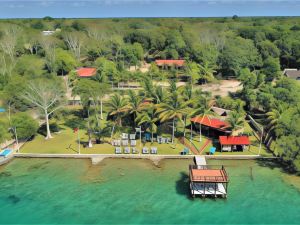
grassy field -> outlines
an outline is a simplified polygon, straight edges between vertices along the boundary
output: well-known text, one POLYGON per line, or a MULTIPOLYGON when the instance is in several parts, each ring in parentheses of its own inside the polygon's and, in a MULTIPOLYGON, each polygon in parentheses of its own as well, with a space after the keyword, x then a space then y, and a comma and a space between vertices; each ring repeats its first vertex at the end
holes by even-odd
MULTIPOLYGON (((79 150, 78 141, 78 134, 73 132, 73 130, 66 121, 76 121, 81 119, 72 114, 63 120, 61 119, 56 121, 60 129, 59 133, 53 133, 53 138, 49 140, 45 140, 44 136, 40 134, 36 135, 33 140, 27 142, 21 149, 21 153, 64 154, 77 154, 79 150)), ((104 139, 104 143, 100 144, 95 144, 90 148, 86 147, 88 140, 87 132, 83 129, 79 130, 80 142, 80 153, 85 154, 114 154, 115 150, 115 147, 111 145, 111 139, 107 137, 104 139)), ((176 138, 173 144, 158 144, 157 142, 151 143, 150 142, 142 143, 138 139, 136 147, 140 152, 143 147, 157 147, 158 151, 158 154, 165 155, 179 155, 185 146, 180 143, 176 138)), ((217 148, 216 155, 255 155, 259 154, 259 140, 254 135, 250 136, 251 144, 250 149, 247 149, 242 152, 220 152, 218 145, 217 148)), ((199 151, 209 139, 206 136, 202 135, 202 141, 199 140, 199 134, 194 133, 192 143, 199 151)), ((211 141, 204 149, 201 154, 209 154, 209 149, 214 145, 211 141)), ((261 155, 266 156, 271 156, 272 154, 262 145, 261 155)), ((245 123, 245 132, 250 133, 254 131, 251 128, 248 123, 245 123)), ((107 120, 101 120, 101 126, 106 126, 107 120)), ((179 133, 183 131, 182 126, 178 126, 179 133)), ((115 139, 120 139, 119 134, 115 134, 115 139)), ((189 140, 190 134, 188 130, 186 138, 189 140)), ((170 137, 170 134, 164 134, 163 137, 170 137)), ((106 113, 103 117, 106 118, 106 113)), ((78 109, 74 109, 76 112, 78 109)))

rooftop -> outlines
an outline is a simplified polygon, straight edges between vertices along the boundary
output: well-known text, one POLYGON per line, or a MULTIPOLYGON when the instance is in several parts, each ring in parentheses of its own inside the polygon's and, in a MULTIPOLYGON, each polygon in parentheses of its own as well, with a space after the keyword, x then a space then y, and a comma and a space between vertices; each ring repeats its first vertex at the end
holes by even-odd
POLYGON ((185 62, 185 60, 155 60, 156 65, 159 66, 165 65, 172 66, 176 65, 177 66, 183 66, 185 62))
POLYGON ((294 69, 285 69, 284 72, 284 74, 288 77, 293 79, 300 80, 300 70, 294 69))
POLYGON ((190 174, 191 177, 190 177, 192 181, 199 182, 228 182, 228 178, 226 172, 222 169, 191 169, 190 174))
POLYGON ((198 116, 191 119, 191 121, 195 123, 199 123, 199 124, 207 126, 213 128, 221 130, 223 130, 223 131, 230 126, 226 121, 220 119, 214 118, 212 118, 208 116, 200 117, 202 116, 198 116))
POLYGON ((81 77, 91 77, 95 75, 97 70, 96 68, 82 67, 83 68, 78 68, 76 71, 78 76, 81 77))
POLYGON ((250 145, 250 141, 248 136, 219 136, 219 140, 221 145, 250 145))

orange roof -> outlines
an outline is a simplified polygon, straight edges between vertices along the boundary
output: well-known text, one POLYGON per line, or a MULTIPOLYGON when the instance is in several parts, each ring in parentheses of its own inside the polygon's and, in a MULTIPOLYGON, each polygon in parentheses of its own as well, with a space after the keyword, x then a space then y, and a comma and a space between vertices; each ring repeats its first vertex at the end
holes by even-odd
POLYGON ((192 181, 205 182, 227 182, 228 180, 226 175, 222 169, 192 169, 191 172, 191 177, 192 181))
POLYGON ((158 66, 166 65, 171 66, 175 65, 178 66, 183 66, 185 62, 185 60, 155 60, 155 62, 157 65, 158 66))
POLYGON ((203 125, 217 129, 219 129, 224 130, 230 126, 226 121, 215 118, 211 118, 208 116, 200 117, 202 116, 198 116, 191 119, 191 121, 195 123, 201 123, 199 124, 203 125))
POLYGON ((221 145, 250 145, 250 141, 248 136, 219 136, 219 140, 221 145))
POLYGON ((90 77, 95 75, 97 70, 96 68, 82 68, 84 67, 77 69, 77 75, 80 77, 90 77))

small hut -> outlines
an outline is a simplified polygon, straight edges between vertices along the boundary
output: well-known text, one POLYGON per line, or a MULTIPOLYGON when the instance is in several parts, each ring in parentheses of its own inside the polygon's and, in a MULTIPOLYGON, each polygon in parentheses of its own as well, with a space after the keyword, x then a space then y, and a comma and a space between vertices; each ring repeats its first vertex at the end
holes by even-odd
POLYGON ((250 141, 248 136, 221 136, 220 135, 219 140, 221 147, 221 151, 242 151, 247 147, 251 148, 250 147, 250 141))

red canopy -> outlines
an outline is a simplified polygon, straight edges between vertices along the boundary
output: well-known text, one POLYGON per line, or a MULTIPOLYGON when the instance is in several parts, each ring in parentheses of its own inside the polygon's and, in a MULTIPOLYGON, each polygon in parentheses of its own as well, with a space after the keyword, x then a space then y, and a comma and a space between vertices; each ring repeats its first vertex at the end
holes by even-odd
POLYGON ((219 136, 219 140, 221 145, 250 145, 250 141, 248 136, 219 136))
POLYGON ((172 66, 174 65, 179 66, 183 66, 185 62, 185 60, 155 60, 155 61, 158 67, 159 66, 165 65, 172 66))
POLYGON ((211 118, 207 116, 201 117, 202 116, 198 116, 191 119, 191 121, 195 123, 199 123, 206 126, 217 129, 224 130, 230 126, 226 121, 215 118, 211 118))
POLYGON ((96 73, 96 68, 79 68, 78 70, 77 68, 77 73, 79 77, 90 77, 95 75, 96 73))

